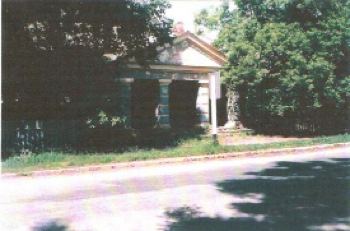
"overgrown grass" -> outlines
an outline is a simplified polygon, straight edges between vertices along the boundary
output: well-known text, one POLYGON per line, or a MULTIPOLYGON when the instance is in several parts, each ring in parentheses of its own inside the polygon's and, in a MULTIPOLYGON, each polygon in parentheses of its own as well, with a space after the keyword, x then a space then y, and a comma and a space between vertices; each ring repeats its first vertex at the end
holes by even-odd
POLYGON ((79 153, 75 154, 71 153, 48 152, 37 154, 33 154, 29 156, 23 156, 11 157, 2 163, 2 172, 19 172, 23 173, 36 170, 58 169, 76 166, 81 166, 110 163, 136 161, 157 159, 158 158, 166 158, 204 155, 229 152, 234 152, 251 151, 275 148, 302 147, 318 144, 328 144, 335 143, 350 142, 350 137, 349 133, 344 135, 328 136, 322 137, 289 141, 277 143, 256 144, 252 144, 232 146, 222 146, 217 144, 213 144, 211 138, 207 137, 202 137, 192 138, 182 141, 180 141, 178 146, 164 149, 142 149, 132 148, 122 153, 91 153, 85 154, 79 153))

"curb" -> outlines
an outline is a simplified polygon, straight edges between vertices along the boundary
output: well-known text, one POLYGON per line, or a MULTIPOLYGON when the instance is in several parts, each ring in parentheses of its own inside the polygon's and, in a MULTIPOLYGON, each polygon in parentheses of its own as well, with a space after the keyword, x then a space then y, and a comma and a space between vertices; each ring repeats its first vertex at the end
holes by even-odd
POLYGON ((339 143, 319 145, 312 146, 291 148, 273 149, 240 152, 228 153, 214 154, 210 155, 194 156, 187 157, 167 158, 159 159, 155 160, 141 161, 128 162, 122 163, 118 163, 106 165, 99 165, 82 167, 68 168, 57 170, 50 170, 36 171, 21 173, 11 173, 1 174, 1 178, 7 178, 35 176, 67 175, 69 174, 78 173, 97 171, 106 171, 122 169, 127 168, 150 166, 158 165, 179 163, 201 161, 206 161, 210 160, 232 158, 262 156, 273 156, 280 153, 284 153, 288 154, 309 151, 317 151, 325 149, 343 147, 350 146, 350 142, 345 143, 339 143))

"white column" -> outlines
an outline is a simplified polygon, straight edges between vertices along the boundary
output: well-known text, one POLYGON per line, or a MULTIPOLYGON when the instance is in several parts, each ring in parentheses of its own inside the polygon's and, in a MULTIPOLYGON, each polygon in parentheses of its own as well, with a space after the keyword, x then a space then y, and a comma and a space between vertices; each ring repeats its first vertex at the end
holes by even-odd
POLYGON ((170 128, 169 107, 169 84, 173 81, 169 79, 160 79, 159 82, 159 103, 155 113, 156 114, 157 122, 156 126, 160 128, 170 128))
POLYGON ((199 86, 196 103, 197 119, 198 124, 202 127, 204 127, 209 124, 209 80, 199 80, 199 86))
POLYGON ((214 141, 215 143, 217 140, 217 113, 216 94, 216 77, 214 74, 210 74, 210 90, 211 108, 211 121, 212 133, 214 141))

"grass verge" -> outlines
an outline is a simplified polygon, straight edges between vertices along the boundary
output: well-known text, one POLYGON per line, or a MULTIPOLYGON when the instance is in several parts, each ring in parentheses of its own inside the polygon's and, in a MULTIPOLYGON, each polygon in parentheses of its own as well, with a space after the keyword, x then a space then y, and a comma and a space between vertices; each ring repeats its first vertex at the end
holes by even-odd
POLYGON ((24 173, 37 170, 42 170, 59 169, 80 166, 94 165, 111 163, 150 160, 160 158, 182 157, 204 155, 231 152, 235 152, 252 151, 268 149, 302 147, 320 144, 326 144, 350 142, 350 134, 342 135, 328 136, 315 138, 295 140, 276 143, 254 144, 249 144, 233 146, 223 146, 213 144, 211 138, 205 137, 188 139, 181 141, 177 147, 161 149, 140 149, 134 148, 122 153, 74 153, 48 152, 26 156, 21 156, 11 157, 2 163, 2 173, 24 173))

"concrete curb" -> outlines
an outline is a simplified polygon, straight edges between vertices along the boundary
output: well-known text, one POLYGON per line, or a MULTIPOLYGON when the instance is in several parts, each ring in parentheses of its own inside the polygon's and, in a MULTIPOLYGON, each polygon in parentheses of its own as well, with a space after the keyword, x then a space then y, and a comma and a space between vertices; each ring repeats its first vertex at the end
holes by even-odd
POLYGON ((301 153, 307 151, 317 151, 325 149, 350 146, 350 142, 345 143, 339 143, 319 145, 293 148, 271 149, 253 151, 226 153, 208 155, 196 156, 185 157, 171 158, 166 158, 153 160, 143 161, 138 161, 121 163, 117 163, 106 165, 101 165, 80 167, 68 168, 57 170, 51 170, 35 171, 23 173, 10 173, 2 174, 0 178, 11 178, 15 177, 36 176, 64 175, 76 173, 83 173, 83 172, 116 170, 126 168, 130 168, 148 166, 189 162, 200 161, 204 161, 220 159, 230 158, 262 156, 273 156, 280 153, 290 154, 293 153, 301 153))

